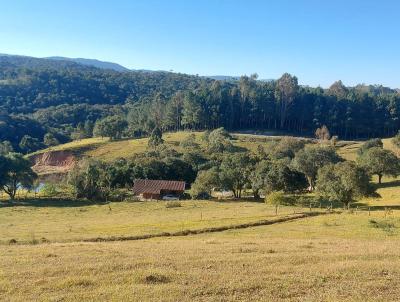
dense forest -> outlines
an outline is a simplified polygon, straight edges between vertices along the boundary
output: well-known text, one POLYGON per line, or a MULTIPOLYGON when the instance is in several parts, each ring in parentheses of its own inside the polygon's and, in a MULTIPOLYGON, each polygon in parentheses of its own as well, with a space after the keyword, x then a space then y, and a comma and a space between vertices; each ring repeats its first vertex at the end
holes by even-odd
POLYGON ((118 132, 118 137, 128 137, 148 135, 156 127, 164 131, 212 129, 223 127, 229 130, 262 129, 285 131, 309 136, 319 127, 326 125, 332 134, 344 139, 379 137, 394 135, 400 128, 400 91, 380 86, 359 85, 354 87, 345 87, 339 80, 328 89, 300 86, 296 77, 286 73, 279 79, 272 81, 259 81, 257 75, 243 76, 239 80, 220 81, 198 76, 167 72, 133 71, 118 72, 81 65, 74 62, 13 56, 0 56, 0 141, 9 141, 17 151, 29 152, 50 143, 64 142, 73 139, 92 136, 96 124, 114 122, 116 118, 120 120, 118 124, 124 128, 118 132))

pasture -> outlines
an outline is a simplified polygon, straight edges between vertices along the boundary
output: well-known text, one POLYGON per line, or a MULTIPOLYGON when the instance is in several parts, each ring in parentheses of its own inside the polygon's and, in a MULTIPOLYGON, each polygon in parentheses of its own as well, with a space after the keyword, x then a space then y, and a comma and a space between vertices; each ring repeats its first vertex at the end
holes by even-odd
POLYGON ((183 237, 159 238, 137 241, 94 243, 47 243, 35 245, 0 245, 0 299, 15 301, 123 301, 251 301, 362 301, 396 301, 398 297, 397 289, 400 284, 399 217, 384 218, 381 211, 372 214, 373 219, 380 222, 395 221, 392 231, 386 227, 377 227, 371 224, 371 217, 366 213, 345 213, 316 217, 274 225, 183 237))
MULTIPOLYGON (((335 213, 264 226, 178 237, 167 237, 133 241, 99 242, 81 242, 87 238, 135 235, 230 225, 280 217, 302 211, 309 211, 306 207, 282 207, 276 216, 273 207, 260 203, 247 201, 181 201, 181 207, 168 208, 164 202, 125 202, 106 204, 91 204, 45 200, 25 205, 7 206, 3 202, 0 211, 0 299, 7 301, 77 301, 88 300, 119 301, 123 300, 138 301, 194 301, 247 301, 251 300, 272 301, 397 301, 397 288, 400 284, 400 221, 398 180, 387 179, 378 190, 382 198, 359 201, 349 212, 336 208, 335 213), (10 239, 15 239, 18 244, 10 244, 10 239)), ((325 214, 326 209, 312 209, 325 214)))

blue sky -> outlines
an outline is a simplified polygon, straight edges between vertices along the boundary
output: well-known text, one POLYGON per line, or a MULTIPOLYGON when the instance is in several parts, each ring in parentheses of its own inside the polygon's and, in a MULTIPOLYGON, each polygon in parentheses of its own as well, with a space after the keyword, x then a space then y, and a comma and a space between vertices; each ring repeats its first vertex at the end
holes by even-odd
POLYGON ((347 85, 354 85, 358 83, 377 84, 400 88, 400 1, 340 0, 291 0, 262 1, 250 0, 145 0, 139 1, 107 0, 7 0, 0 0, 0 53, 20 54, 40 57, 51 56, 85 57, 116 62, 133 69, 170 70, 192 74, 209 75, 238 75, 256 73, 263 79, 277 78, 284 72, 294 73, 302 84, 328 86, 339 78, 347 85))

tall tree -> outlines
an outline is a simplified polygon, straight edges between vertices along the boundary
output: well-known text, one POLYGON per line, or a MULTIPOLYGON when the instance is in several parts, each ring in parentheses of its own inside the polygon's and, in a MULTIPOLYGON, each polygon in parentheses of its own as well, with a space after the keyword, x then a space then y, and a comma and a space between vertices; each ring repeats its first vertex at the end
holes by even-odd
POLYGON ((277 80, 276 92, 277 92, 278 99, 280 103, 280 128, 283 129, 287 118, 288 112, 294 101, 299 89, 298 84, 298 78, 287 73, 284 73, 281 78, 277 80))

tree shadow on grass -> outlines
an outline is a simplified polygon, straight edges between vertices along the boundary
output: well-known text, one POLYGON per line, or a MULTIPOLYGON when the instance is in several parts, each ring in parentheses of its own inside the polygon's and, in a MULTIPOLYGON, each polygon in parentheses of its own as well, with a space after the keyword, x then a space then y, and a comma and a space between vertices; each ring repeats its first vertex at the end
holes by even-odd
POLYGON ((374 185, 376 189, 387 188, 396 187, 400 187, 400 180, 392 180, 394 181, 384 182, 380 184, 374 184, 374 185))
POLYGON ((10 201, 0 201, 0 208, 11 207, 17 207, 21 206, 28 207, 80 207, 94 205, 103 205, 108 203, 101 201, 78 200, 74 199, 60 199, 44 198, 42 199, 25 199, 10 201))
POLYGON ((359 203, 354 203, 352 204, 352 208, 358 207, 359 209, 364 210, 377 211, 396 210, 400 210, 400 205, 374 205, 372 206, 365 203, 357 202, 359 203))

